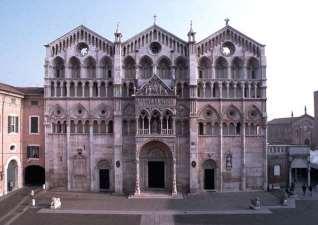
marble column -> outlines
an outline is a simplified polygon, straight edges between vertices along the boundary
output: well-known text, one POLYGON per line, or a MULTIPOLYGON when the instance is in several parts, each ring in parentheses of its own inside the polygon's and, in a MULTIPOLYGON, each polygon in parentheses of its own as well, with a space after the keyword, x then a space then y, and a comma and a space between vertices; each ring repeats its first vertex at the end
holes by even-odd
POLYGON ((177 195, 177 187, 176 172, 177 174, 176 169, 176 157, 174 153, 173 158, 173 174, 172 189, 172 195, 175 196, 177 195))
POLYGON ((136 154, 136 173, 135 188, 135 195, 140 195, 140 167, 139 163, 140 165, 139 158, 139 149, 137 145, 136 154))

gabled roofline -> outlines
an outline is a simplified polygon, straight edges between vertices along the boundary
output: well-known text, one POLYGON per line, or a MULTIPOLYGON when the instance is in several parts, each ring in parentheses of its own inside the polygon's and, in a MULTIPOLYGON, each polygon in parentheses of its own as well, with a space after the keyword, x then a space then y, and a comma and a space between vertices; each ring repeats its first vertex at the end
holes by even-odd
POLYGON ((69 35, 71 33, 72 33, 77 30, 82 29, 86 30, 91 33, 102 39, 111 44, 115 44, 114 43, 103 36, 90 29, 82 24, 83 25, 80 25, 76 27, 70 31, 61 36, 57 38, 53 41, 49 42, 48 44, 44 45, 45 47, 52 44, 57 41, 57 40, 62 39, 69 35))
POLYGON ((176 38, 179 41, 185 43, 183 44, 187 44, 188 42, 180 38, 174 34, 161 27, 156 24, 154 24, 152 25, 138 33, 129 38, 123 42, 124 44, 129 42, 135 38, 136 37, 147 31, 152 29, 153 28, 157 28, 176 38))
POLYGON ((221 33, 226 30, 229 29, 237 33, 242 36, 258 45, 262 46, 260 47, 265 47, 265 45, 258 42, 246 35, 229 25, 227 25, 213 33, 207 37, 196 43, 199 44, 206 41, 211 38, 215 36, 217 36, 217 34, 221 33))
POLYGON ((139 89, 137 92, 137 93, 143 89, 149 82, 155 78, 157 78, 161 83, 164 87, 171 91, 172 91, 174 90, 167 85, 162 80, 157 74, 153 74, 139 89))

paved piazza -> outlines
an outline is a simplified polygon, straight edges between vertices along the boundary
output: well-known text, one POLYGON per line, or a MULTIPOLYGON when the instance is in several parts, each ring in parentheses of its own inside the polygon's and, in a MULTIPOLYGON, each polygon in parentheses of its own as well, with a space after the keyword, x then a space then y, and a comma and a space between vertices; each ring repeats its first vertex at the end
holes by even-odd
POLYGON ((317 224, 318 197, 318 193, 314 192, 312 197, 308 195, 304 197, 299 193, 295 205, 291 199, 288 206, 279 206, 279 201, 276 194, 265 192, 218 193, 208 193, 176 199, 167 198, 155 199, 129 199, 124 196, 116 196, 108 194, 94 193, 64 192, 37 192, 36 196, 37 204, 35 208, 31 207, 31 200, 28 194, 30 189, 25 189, 13 194, 5 199, 1 200, 0 224, 7 225, 65 225, 70 224, 75 225, 79 224, 92 225, 97 224, 124 225, 137 224, 146 225, 164 224, 168 225, 179 224, 237 224, 248 225, 275 224, 285 225, 313 224, 317 224), (51 196, 57 196, 62 198, 62 208, 57 210, 48 209, 48 203, 51 196), (252 210, 248 208, 249 200, 257 196, 263 200, 263 207, 259 210, 252 210), (17 198, 24 200, 17 204, 18 207, 13 206, 11 202, 16 202, 17 198))

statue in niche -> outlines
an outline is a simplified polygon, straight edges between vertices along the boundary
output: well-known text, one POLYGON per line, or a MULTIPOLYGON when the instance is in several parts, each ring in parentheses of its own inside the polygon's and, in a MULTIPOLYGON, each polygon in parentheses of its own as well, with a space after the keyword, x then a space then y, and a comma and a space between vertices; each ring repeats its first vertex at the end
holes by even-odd
POLYGON ((227 170, 231 170, 232 168, 232 154, 233 153, 230 152, 226 153, 225 160, 226 164, 226 168, 227 170))
POLYGON ((73 159, 73 167, 74 175, 83 176, 85 176, 86 172, 86 158, 81 154, 76 155, 73 159))
POLYGON ((159 131, 159 124, 157 120, 157 118, 153 118, 155 119, 153 120, 151 129, 153 133, 157 133, 158 135, 159 131))

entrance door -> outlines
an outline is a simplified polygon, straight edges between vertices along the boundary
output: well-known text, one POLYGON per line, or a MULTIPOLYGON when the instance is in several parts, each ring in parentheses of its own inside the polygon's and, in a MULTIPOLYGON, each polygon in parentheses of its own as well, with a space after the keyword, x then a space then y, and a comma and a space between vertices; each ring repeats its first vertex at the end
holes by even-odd
POLYGON ((100 169, 99 172, 99 177, 100 189, 103 190, 109 189, 109 170, 107 169, 100 169))
POLYGON ((45 182, 45 172, 44 168, 39 166, 33 165, 25 168, 25 185, 38 186, 43 185, 45 182))
POLYGON ((210 190, 214 190, 215 189, 214 180, 214 169, 205 169, 204 172, 204 189, 210 190))
POLYGON ((165 186, 165 179, 164 162, 162 161, 149 161, 148 164, 148 184, 149 188, 164 188, 165 186))

